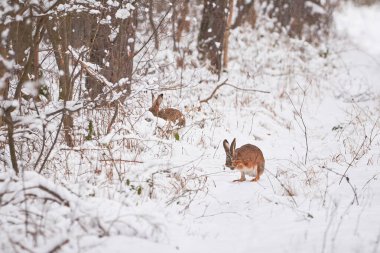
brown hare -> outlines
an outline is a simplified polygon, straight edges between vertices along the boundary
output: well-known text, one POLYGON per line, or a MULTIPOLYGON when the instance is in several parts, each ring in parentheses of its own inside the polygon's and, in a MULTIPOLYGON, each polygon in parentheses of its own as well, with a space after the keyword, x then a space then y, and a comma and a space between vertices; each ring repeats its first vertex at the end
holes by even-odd
POLYGON ((231 148, 227 140, 223 140, 223 144, 226 154, 226 161, 225 166, 229 167, 232 170, 236 169, 240 171, 241 175, 240 179, 235 180, 232 182, 241 182, 246 180, 245 176, 246 174, 255 177, 251 181, 255 182, 259 180, 264 171, 265 165, 265 160, 262 152, 259 148, 255 146, 250 144, 246 144, 237 149, 236 148, 236 139, 234 139, 231 144, 231 148))
POLYGON ((186 126, 185 125, 185 118, 183 114, 178 110, 173 108, 160 109, 160 105, 163 99, 163 94, 161 94, 155 99, 154 95, 152 93, 152 105, 150 109, 149 107, 149 110, 154 116, 159 117, 167 121, 169 121, 180 127, 186 126))

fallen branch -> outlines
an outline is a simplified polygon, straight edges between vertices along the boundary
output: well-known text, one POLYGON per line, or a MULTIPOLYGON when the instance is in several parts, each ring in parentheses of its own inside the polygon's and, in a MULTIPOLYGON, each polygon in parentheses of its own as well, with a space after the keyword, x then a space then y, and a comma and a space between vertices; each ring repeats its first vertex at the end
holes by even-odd
POLYGON ((223 86, 229 86, 238 90, 244 91, 253 92, 267 93, 267 94, 271 92, 267 91, 266 91, 254 89, 249 89, 241 88, 231 84, 227 83, 228 79, 226 79, 214 89, 210 96, 204 99, 200 100, 200 103, 207 103, 215 94, 217 90, 223 86))
POLYGON ((145 163, 142 161, 131 160, 119 159, 102 159, 98 161, 103 162, 119 162, 134 163, 145 163))
POLYGON ((73 59, 78 62, 81 66, 89 75, 90 76, 99 82, 105 85, 106 87, 111 88, 115 85, 111 82, 107 80, 107 78, 102 75, 98 72, 92 68, 91 63, 86 62, 80 59, 82 57, 76 53, 75 50, 70 47, 69 50, 71 54, 73 59))

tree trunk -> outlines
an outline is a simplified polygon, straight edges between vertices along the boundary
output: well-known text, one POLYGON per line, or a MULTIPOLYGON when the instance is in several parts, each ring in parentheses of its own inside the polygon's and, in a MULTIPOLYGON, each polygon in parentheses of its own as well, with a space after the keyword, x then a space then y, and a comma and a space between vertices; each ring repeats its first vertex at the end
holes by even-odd
POLYGON ((331 20, 329 12, 325 10, 325 6, 322 5, 320 0, 263 0, 267 2, 267 6, 272 6, 272 8, 267 10, 269 17, 273 18, 276 22, 276 27, 279 31, 286 30, 290 37, 304 38, 309 41, 315 41, 317 42, 322 39, 322 36, 327 34, 330 26, 331 20))
POLYGON ((118 92, 123 93, 119 100, 123 103, 127 97, 131 94, 132 81, 133 73, 133 63, 135 52, 136 31, 138 18, 137 13, 138 15, 136 8, 131 14, 131 16, 122 23, 120 27, 125 31, 120 34, 117 39, 117 48, 120 50, 116 56, 115 59, 111 65, 112 69, 118 69, 118 72, 113 74, 112 82, 116 82, 123 78, 128 78, 128 81, 124 82, 119 85, 118 92))
POLYGON ((14 108, 8 108, 6 110, 5 109, 4 118, 8 128, 7 131, 8 143, 10 154, 11 161, 13 169, 17 175, 19 174, 18 161, 16 154, 16 150, 14 138, 14 125, 13 120, 11 114, 12 110, 16 109, 14 108))
MULTIPOLYGON (((0 58, 1 56, 4 60, 0 61, 0 101, 3 101, 8 99, 9 86, 9 82, 10 74, 7 72, 9 71, 4 63, 5 60, 9 60, 8 59, 9 57, 8 56, 7 49, 2 47, 0 47, 0 58)), ((0 127, 4 125, 4 122, 3 115, 0 115, 0 127)), ((0 24, 0 29, 4 28, 2 27, 1 26, 3 25, 0 24)), ((3 109, 1 108, 0 108, 1 111, 3 109)))
MULTIPOLYGON (((69 57, 67 53, 68 49, 68 35, 71 31, 70 22, 70 17, 67 16, 65 17, 54 20, 52 20, 56 22, 50 22, 47 24, 48 30, 48 34, 53 48, 56 61, 58 68, 60 72, 59 79, 59 99, 64 101, 68 101, 72 100, 73 94, 73 84, 69 67, 69 57)), ((74 147, 74 140, 72 135, 73 129, 73 117, 69 114, 65 114, 63 120, 65 143, 70 147, 74 147)))
POLYGON ((153 0, 149 0, 149 5, 148 9, 149 21, 153 33, 154 38, 155 48, 157 51, 159 48, 159 43, 158 34, 159 33, 155 32, 156 26, 154 22, 154 16, 153 14, 154 4, 153 0))
POLYGON ((184 1, 182 5, 177 23, 176 40, 178 42, 180 42, 182 35, 183 31, 185 31, 189 32, 190 25, 190 21, 187 20, 187 17, 189 13, 189 4, 190 0, 184 0, 184 1))
MULTIPOLYGON (((130 95, 131 91, 133 68, 133 62, 136 36, 137 20, 137 12, 136 8, 127 19, 113 19, 113 27, 118 27, 119 31, 114 38, 110 39, 111 31, 109 24, 101 24, 93 23, 92 32, 93 44, 90 53, 90 62, 95 64, 100 67, 99 72, 109 81, 114 84, 125 78, 129 80, 121 82, 116 91, 121 93, 120 99, 122 102, 130 95)), ((86 84, 91 99, 94 100, 103 92, 104 84, 100 83, 96 80, 90 77, 88 77, 86 84)))
POLYGON ((247 23, 254 27, 256 23, 257 14, 256 13, 254 4, 254 0, 251 0, 247 2, 246 0, 238 0, 236 6, 237 11, 237 15, 234 24, 232 25, 232 29, 234 29, 239 26, 246 22, 247 23))
POLYGON ((229 12, 226 26, 226 30, 224 35, 223 52, 224 52, 223 57, 223 69, 225 69, 226 70, 228 66, 228 49, 230 32, 232 20, 233 12, 233 7, 234 0, 229 0, 228 6, 229 12))
POLYGON ((227 0, 204 0, 204 5, 201 24, 198 39, 198 50, 200 55, 200 59, 204 61, 209 60, 210 62, 211 71, 220 74, 222 66, 222 55, 224 34, 226 29, 226 24, 227 14, 225 10, 227 6, 227 0))

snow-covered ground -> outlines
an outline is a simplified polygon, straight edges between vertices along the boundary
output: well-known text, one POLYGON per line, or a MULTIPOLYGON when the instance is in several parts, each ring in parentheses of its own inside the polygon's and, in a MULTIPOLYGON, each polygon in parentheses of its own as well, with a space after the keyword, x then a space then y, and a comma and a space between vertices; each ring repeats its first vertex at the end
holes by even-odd
MULTIPOLYGON (((279 98, 279 94, 275 92, 269 95, 254 94, 254 98, 260 99, 261 104, 255 103, 255 107, 245 107, 240 103, 244 96, 231 90, 224 92, 220 95, 225 101, 240 100, 231 106, 218 105, 213 109, 220 113, 220 126, 214 127, 214 137, 207 136, 209 144, 201 158, 191 147, 181 147, 190 155, 189 160, 197 160, 193 164, 204 174, 208 175, 208 194, 201 194, 194 199, 184 214, 168 214, 166 227, 167 239, 157 244, 119 237, 105 239, 105 244, 91 252, 103 252, 107 247, 115 252, 138 252, 215 252, 380 252, 380 186, 379 182, 380 148, 379 130, 380 100, 380 35, 378 31, 380 7, 356 7, 349 5, 336 14, 336 26, 343 45, 330 45, 333 49, 340 50, 334 58, 341 73, 320 82, 322 92, 303 84, 298 88, 307 89, 302 113, 307 129, 309 151, 306 165, 304 161, 305 140, 300 117, 293 113, 294 109, 288 101, 293 100, 297 110, 301 109, 303 96, 279 98), (231 183, 240 173, 223 170, 225 154, 220 143, 225 137, 230 141, 236 136, 238 146, 248 142, 253 143, 262 149, 266 158, 266 173, 258 183, 231 183), (266 111, 272 109, 274 114, 268 116, 266 111), (340 179, 347 169, 347 178, 340 179), (261 137, 257 141, 253 136, 261 137)), ((265 76, 268 83, 284 80, 265 76)), ((257 84, 262 90, 268 86, 257 84)), ((240 79, 229 76, 233 80, 240 79)))
MULTIPOLYGON (((207 97, 218 83, 203 70, 196 71, 190 70, 184 72, 185 91, 194 95, 180 99, 176 94, 164 101, 165 105, 178 105, 186 114, 187 126, 179 132, 179 140, 162 138, 166 133, 154 133, 156 124, 164 128, 165 123, 144 112, 150 103, 148 96, 139 115, 135 115, 134 133, 128 128, 124 136, 121 130, 100 140, 104 148, 115 139, 130 147, 123 157, 136 162, 129 165, 113 164, 98 171, 100 164, 94 163, 91 171, 85 171, 81 160, 71 159, 72 152, 64 152, 56 158, 72 171, 64 172, 52 169, 48 174, 50 181, 32 172, 24 174, 24 184, 0 176, 0 181, 10 193, 4 196, 3 203, 29 193, 37 195, 36 188, 52 189, 39 197, 52 199, 60 205, 43 209, 29 207, 35 214, 42 213, 46 217, 32 216, 29 225, 36 229, 47 227, 49 241, 24 239, 23 245, 10 246, 11 236, 26 224, 15 219, 15 225, 0 231, 1 244, 0 248, 11 252, 13 246, 24 252, 37 247, 37 252, 51 252, 56 245, 62 245, 61 252, 286 252, 380 252, 380 124, 380 34, 376 29, 380 23, 380 6, 360 7, 346 5, 335 15, 337 35, 321 48, 314 48, 304 42, 291 41, 283 42, 289 46, 286 50, 270 46, 271 38, 265 37, 255 44, 251 34, 232 31, 230 72, 222 74, 220 83, 228 77, 228 83, 240 87, 270 91, 270 94, 235 89, 227 86, 222 87, 209 102, 200 105, 197 101, 207 97), (224 138, 231 142, 236 136, 238 146, 251 142, 261 148, 266 160, 266 170, 259 182, 232 183, 240 174, 224 167, 225 155, 222 144, 224 138), (192 85, 192 79, 203 82, 192 85), (110 168, 120 168, 111 174, 110 168), (61 196, 48 194, 57 191, 61 196), (117 178, 110 185, 109 178, 117 178), (301 47, 304 55, 299 54, 301 47)), ((88 141, 80 157, 90 157, 83 164, 99 160, 94 150, 99 147, 88 141)), ((19 209, 10 205, 0 208, 0 222, 7 222, 19 209)), ((126 150, 116 147, 103 150, 113 159, 126 150)))

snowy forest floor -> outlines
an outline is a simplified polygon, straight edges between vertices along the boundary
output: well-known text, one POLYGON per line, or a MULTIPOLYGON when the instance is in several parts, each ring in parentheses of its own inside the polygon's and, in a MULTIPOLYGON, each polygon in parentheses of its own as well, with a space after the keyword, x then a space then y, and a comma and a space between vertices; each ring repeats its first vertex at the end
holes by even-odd
MULTIPOLYGON (((184 91, 194 95, 179 99, 176 90, 163 104, 185 106, 187 126, 179 132, 180 140, 161 138, 152 133, 156 124, 163 124, 145 113, 136 115, 135 132, 128 130, 116 132, 98 141, 104 145, 126 139, 134 139, 128 145, 137 146, 131 154, 121 154, 122 159, 137 161, 126 166, 111 165, 121 169, 110 175, 107 169, 88 176, 99 164, 85 172, 79 163, 78 152, 66 151, 54 156, 55 160, 67 165, 71 173, 51 169, 47 174, 48 180, 31 172, 24 175, 25 186, 7 180, 7 189, 39 185, 56 190, 66 202, 58 206, 34 206, 29 202, 29 209, 42 215, 31 218, 29 226, 48 227, 45 239, 20 239, 24 247, 37 252, 48 252, 58 244, 63 252, 256 252, 380 252, 380 120, 380 35, 378 31, 380 7, 356 7, 347 5, 335 14, 335 28, 338 35, 330 39, 325 48, 312 48, 302 42, 290 41, 288 50, 271 48, 271 38, 266 38, 252 46, 251 34, 239 34, 239 30, 232 31, 230 72, 222 74, 220 83, 227 79, 230 84, 240 87, 270 91, 269 94, 240 90, 225 86, 216 93, 216 97, 201 105, 196 102, 208 96, 218 82, 209 77, 205 70, 188 70, 183 73, 183 82, 188 84, 192 80, 202 80, 205 84, 185 86, 184 91), (240 174, 224 167, 225 155, 222 145, 223 138, 229 141, 237 137, 237 147, 247 143, 255 144, 263 151, 266 161, 266 169, 259 182, 232 183, 240 174), (310 58, 303 58, 296 49, 302 48, 310 58)), ((6 206, 1 210, 0 227, 1 246, 7 250, 21 245, 10 246, 9 242, 18 241, 13 236, 21 226, 4 226, 15 212, 20 212, 19 207, 6 206)), ((99 158, 90 150, 97 146, 89 141, 82 154, 94 161, 99 158)), ((126 151, 118 147, 108 151, 110 158, 126 151)), ((140 112, 149 107, 150 99, 148 95, 140 112)))

